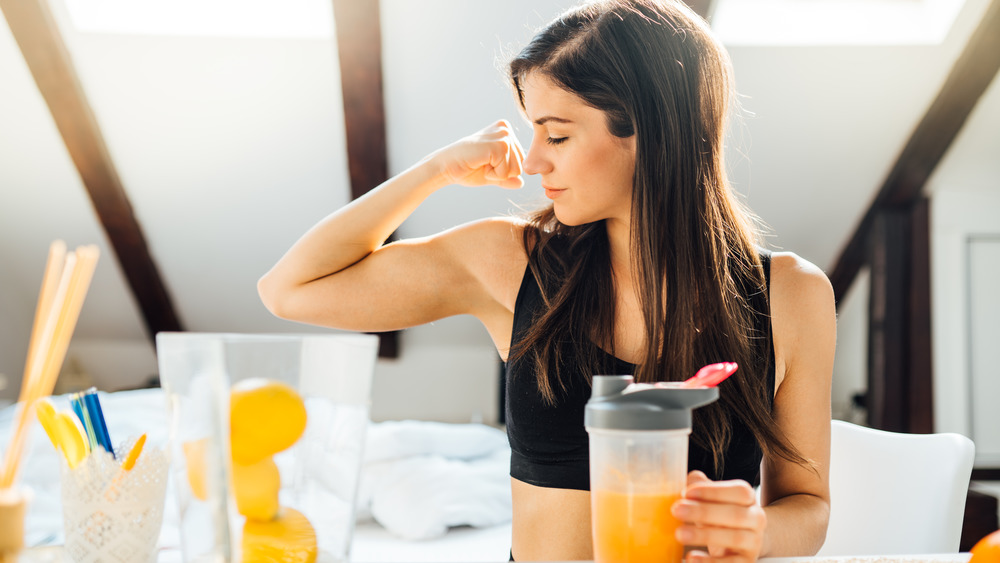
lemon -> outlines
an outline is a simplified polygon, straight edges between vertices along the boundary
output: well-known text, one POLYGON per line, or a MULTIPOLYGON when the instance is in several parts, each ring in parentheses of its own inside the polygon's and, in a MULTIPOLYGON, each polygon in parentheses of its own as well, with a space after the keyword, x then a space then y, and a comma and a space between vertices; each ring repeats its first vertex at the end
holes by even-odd
POLYGON ((243 528, 242 547, 242 563, 315 563, 318 550, 315 530, 306 517, 296 510, 282 506, 276 519, 266 522, 247 520, 243 528))
POLYGON ((261 378, 253 378, 238 382, 231 388, 230 403, 230 430, 232 457, 237 464, 251 465, 288 448, 298 440, 305 430, 307 417, 304 403, 295 389, 285 383, 261 378))
POLYGON ((280 473, 274 460, 270 457, 251 465, 243 465, 233 462, 233 486, 238 512, 251 520, 270 521, 278 514, 279 508, 280 473))
POLYGON ((208 438, 190 441, 182 443, 182 449, 185 457, 187 474, 188 481, 193 495, 199 500, 203 501, 207 500, 208 496, 205 471, 205 451, 207 446, 208 438))

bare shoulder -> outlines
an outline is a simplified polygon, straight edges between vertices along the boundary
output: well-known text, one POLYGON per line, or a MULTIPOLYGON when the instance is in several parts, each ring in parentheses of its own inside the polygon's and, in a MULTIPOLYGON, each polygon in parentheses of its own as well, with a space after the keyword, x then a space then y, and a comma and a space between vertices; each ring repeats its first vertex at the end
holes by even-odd
POLYGON ((779 382, 795 365, 818 361, 822 355, 824 362, 828 357, 831 363, 836 337, 836 311, 832 286, 824 272, 811 262, 791 252, 772 253, 770 298, 775 351, 779 382))
POLYGON ((497 217, 470 222, 445 231, 436 236, 437 243, 448 247, 449 252, 463 263, 469 274, 473 276, 495 301, 512 311, 518 288, 527 264, 527 256, 523 243, 523 234, 526 223, 522 219, 511 217, 497 217))
POLYGON ((777 252, 772 254, 771 267, 771 288, 770 295, 773 306, 780 306, 795 309, 825 309, 833 306, 833 290, 828 278, 819 267, 792 252, 777 252))
POLYGON ((525 224, 523 220, 513 217, 495 217, 477 220, 457 226, 442 232, 436 237, 460 247, 474 247, 486 244, 490 250, 501 252, 524 253, 521 241, 525 224))

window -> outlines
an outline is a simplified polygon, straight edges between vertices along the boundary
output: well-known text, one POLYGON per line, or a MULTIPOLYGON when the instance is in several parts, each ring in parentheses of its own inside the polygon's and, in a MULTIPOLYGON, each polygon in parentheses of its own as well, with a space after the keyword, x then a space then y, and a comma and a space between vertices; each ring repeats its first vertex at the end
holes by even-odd
POLYGON ((64 0, 65 4, 74 27, 81 32, 156 35, 178 35, 240 37, 327 38, 333 37, 333 19, 331 0, 64 0))
POLYGON ((713 28, 726 45, 891 45, 936 44, 943 41, 963 4, 964 0, 719 0, 712 21, 713 28))

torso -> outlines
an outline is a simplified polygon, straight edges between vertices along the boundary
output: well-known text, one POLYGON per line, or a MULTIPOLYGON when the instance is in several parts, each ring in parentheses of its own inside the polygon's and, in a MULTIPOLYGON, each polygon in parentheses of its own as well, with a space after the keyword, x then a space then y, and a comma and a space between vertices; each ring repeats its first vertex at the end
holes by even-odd
MULTIPOLYGON (((590 493, 585 490, 539 486, 511 477, 513 511, 512 552, 516 560, 576 560, 593 558, 590 536, 590 493)), ((500 243, 497 252, 481 252, 493 258, 483 262, 482 268, 491 270, 480 278, 496 304, 476 315, 487 328, 502 358, 506 361, 514 325, 514 310, 527 264, 527 258, 521 242, 521 225, 503 220, 509 236, 499 236, 491 242, 500 243)), ((636 360, 642 353, 642 331, 616 331, 615 353, 623 360, 636 360)), ((615 321, 634 326, 633 322, 639 315, 637 304, 619 301, 618 308, 626 312, 615 321)), ((783 378, 783 364, 779 343, 779 335, 775 333, 775 393, 783 378)), ((780 276, 785 259, 776 254, 772 264, 772 277, 780 276)), ((505 229, 498 226, 498 232, 505 229)))

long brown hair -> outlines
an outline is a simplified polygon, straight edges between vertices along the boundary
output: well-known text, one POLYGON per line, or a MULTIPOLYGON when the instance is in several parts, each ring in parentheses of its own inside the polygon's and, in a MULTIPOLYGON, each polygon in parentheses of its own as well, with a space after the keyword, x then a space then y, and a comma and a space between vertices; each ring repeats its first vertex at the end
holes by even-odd
MULTIPOLYGON (((730 57, 702 20, 681 2, 670 0, 602 0, 574 8, 547 26, 509 63, 510 79, 523 108, 523 81, 530 73, 540 73, 590 105, 605 112, 609 131, 620 138, 635 136, 636 158, 632 190, 630 239, 647 346, 635 374, 637 381, 677 381, 689 377, 704 364, 735 360, 742 368, 720 388, 720 402, 697 411, 692 439, 712 453, 718 474, 736 419, 750 428, 762 450, 799 463, 807 463, 774 425, 766 379, 773 362, 769 321, 761 331, 755 327, 754 315, 769 316, 766 279, 759 253, 759 230, 752 214, 737 200, 729 186, 724 169, 723 148, 727 117, 734 94, 730 57)), ((511 350, 510 358, 534 363, 539 390, 548 402, 556 402, 555 388, 565 389, 566 370, 589 377, 604 369, 596 343, 614 352, 615 292, 607 233, 603 221, 579 226, 562 225, 550 206, 533 214, 524 232, 524 245, 547 307, 511 350)))

